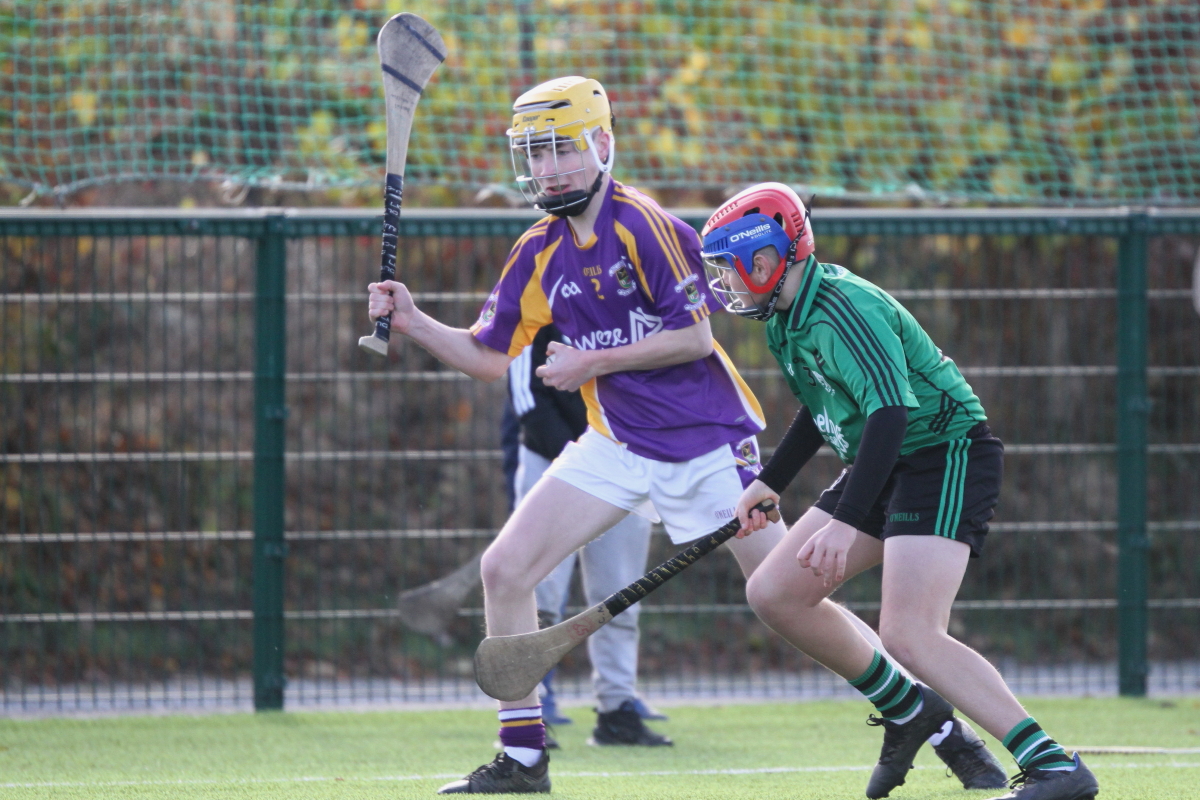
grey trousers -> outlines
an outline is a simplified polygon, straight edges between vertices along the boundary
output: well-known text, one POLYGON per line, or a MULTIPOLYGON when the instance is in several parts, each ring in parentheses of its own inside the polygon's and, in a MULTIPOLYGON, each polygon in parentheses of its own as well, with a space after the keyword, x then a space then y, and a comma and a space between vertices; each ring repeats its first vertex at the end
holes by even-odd
MULTIPOLYGON (((580 564, 585 599, 589 607, 601 602, 611 594, 627 586, 645 573, 650 539, 650 522, 639 515, 629 514, 626 518, 580 550, 568 557, 536 587, 537 607, 556 624, 561 619, 576 561, 580 564)), ((592 680, 600 712, 611 712, 636 695, 640 605, 635 604, 590 637, 587 642, 589 658, 593 666, 592 680)), ((551 462, 522 445, 519 450, 519 465, 515 477, 516 503, 520 502, 546 470, 551 462)))

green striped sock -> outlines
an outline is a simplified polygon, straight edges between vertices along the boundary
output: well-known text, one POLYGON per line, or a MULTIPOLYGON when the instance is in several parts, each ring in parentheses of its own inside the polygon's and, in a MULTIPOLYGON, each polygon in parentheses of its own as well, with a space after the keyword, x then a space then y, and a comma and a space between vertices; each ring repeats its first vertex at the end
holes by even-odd
POLYGON ((893 665, 883 654, 876 650, 871 666, 859 677, 849 681, 851 685, 860 691, 876 708, 884 719, 899 724, 909 721, 919 713, 923 706, 923 700, 919 689, 907 676, 893 665))
POLYGON ((1075 762, 1056 741, 1049 737, 1032 717, 1028 717, 1013 728, 1004 738, 1003 744, 1014 757, 1021 769, 1032 769, 1056 771, 1069 771, 1075 769, 1075 762))

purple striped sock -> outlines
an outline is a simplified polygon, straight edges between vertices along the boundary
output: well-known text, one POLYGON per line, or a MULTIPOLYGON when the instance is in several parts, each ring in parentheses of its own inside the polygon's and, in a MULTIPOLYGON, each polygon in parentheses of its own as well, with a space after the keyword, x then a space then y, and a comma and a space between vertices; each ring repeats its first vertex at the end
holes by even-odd
POLYGON ((504 709, 499 712, 500 725, 499 736, 502 745, 506 748, 515 747, 541 750, 545 748, 545 726, 542 719, 541 705, 532 707, 512 709, 504 709))

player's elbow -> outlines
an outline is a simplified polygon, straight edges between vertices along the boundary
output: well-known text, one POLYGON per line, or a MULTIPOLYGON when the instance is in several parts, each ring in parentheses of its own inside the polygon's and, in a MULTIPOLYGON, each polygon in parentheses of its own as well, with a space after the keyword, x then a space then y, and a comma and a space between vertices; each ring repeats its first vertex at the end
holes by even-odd
POLYGON ((492 383, 504 376, 507 370, 507 363, 498 369, 495 364, 488 363, 478 366, 467 373, 471 377, 486 383, 492 383))
POLYGON ((714 343, 711 330, 704 326, 703 330, 698 330, 695 336, 691 337, 689 341, 688 354, 691 360, 696 360, 704 358, 711 354, 714 349, 714 343))
POLYGON ((491 383, 505 376, 513 358, 505 354, 492 349, 479 342, 475 342, 475 357, 471 359, 469 365, 462 369, 463 372, 473 378, 486 383, 491 383))
POLYGON ((687 329, 687 345, 692 359, 700 359, 708 356, 714 351, 714 343, 709 317, 704 317, 696 324, 687 329))

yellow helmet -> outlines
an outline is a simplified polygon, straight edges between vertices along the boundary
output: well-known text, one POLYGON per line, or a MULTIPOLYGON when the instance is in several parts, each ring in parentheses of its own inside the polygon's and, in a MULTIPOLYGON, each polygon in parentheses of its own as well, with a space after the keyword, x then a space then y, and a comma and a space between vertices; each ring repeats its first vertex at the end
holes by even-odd
POLYGON ((548 81, 522 94, 514 103, 512 127, 507 131, 514 170, 522 192, 537 208, 559 216, 573 216, 583 213, 601 185, 603 175, 611 171, 614 162, 615 144, 611 137, 613 130, 613 117, 606 93, 598 81, 577 76, 569 76, 548 81), (548 193, 543 187, 561 185, 571 175, 587 171, 582 161, 560 167, 558 155, 553 155, 553 169, 535 177, 530 166, 536 151, 547 145, 554 154, 565 142, 571 142, 579 154, 590 153, 598 172, 590 188, 548 193), (607 157, 602 161, 591 134, 597 127, 609 134, 607 157))
POLYGON ((597 80, 574 76, 568 76, 547 81, 522 94, 514 101, 512 127, 506 132, 510 139, 527 136, 535 143, 550 136, 552 132, 559 138, 568 138, 576 140, 581 151, 589 149, 590 141, 583 134, 599 126, 611 135, 613 131, 613 117, 608 99, 602 85, 597 80))

